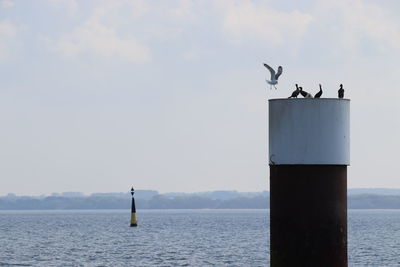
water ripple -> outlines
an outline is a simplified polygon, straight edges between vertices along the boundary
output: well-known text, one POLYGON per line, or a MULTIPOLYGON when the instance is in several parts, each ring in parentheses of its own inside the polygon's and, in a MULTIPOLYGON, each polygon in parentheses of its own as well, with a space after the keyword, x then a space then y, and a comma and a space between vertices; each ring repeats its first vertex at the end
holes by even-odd
MULTIPOLYGON (((155 210, 138 211, 139 226, 135 228, 129 227, 130 211, 34 211, 28 212, 0 211, 0 266, 171 266, 269 266, 269 213, 265 210, 171 210, 167 211, 155 210)), ((349 211, 349 266, 399 266, 400 211, 349 211)))

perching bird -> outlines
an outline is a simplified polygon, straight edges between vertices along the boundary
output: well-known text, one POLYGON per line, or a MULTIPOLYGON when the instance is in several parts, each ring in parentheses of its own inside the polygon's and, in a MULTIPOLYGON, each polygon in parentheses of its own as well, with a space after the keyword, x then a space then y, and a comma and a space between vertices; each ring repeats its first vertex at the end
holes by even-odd
POLYGON ((312 95, 309 93, 303 90, 302 87, 298 87, 300 88, 300 92, 303 97, 306 98, 312 98, 312 95))
POLYGON ((338 96, 339 98, 343 98, 344 96, 344 91, 343 86, 344 85, 340 84, 340 89, 338 91, 338 96))
POLYGON ((321 84, 319 84, 320 91, 313 97, 316 98, 320 98, 322 94, 323 93, 321 84))
POLYGON ((271 78, 270 80, 266 80, 267 83, 270 84, 270 88, 271 90, 273 85, 275 89, 278 89, 274 86, 278 83, 278 79, 279 77, 282 73, 282 66, 279 66, 277 72, 268 65, 266 63, 262 64, 269 70, 271 74, 271 78))
POLYGON ((296 88, 296 90, 291 93, 293 94, 289 97, 287 98, 297 98, 297 96, 298 96, 300 92, 300 87, 299 89, 298 84, 295 84, 296 88))

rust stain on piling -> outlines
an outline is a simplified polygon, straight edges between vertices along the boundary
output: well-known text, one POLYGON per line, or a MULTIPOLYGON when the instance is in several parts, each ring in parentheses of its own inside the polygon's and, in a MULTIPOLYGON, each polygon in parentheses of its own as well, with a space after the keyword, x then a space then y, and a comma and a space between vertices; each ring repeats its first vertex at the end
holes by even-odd
POLYGON ((270 240, 271 252, 271 266, 322 266, 326 267, 333 266, 347 266, 347 166, 343 165, 270 165, 270 220, 271 236, 270 240))

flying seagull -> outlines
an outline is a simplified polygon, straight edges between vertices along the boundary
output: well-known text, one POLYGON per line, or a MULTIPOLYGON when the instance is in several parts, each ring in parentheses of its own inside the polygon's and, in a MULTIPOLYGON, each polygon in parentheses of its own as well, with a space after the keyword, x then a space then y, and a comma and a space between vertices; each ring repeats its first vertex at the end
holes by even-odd
POLYGON ((344 85, 340 84, 340 89, 338 91, 338 96, 339 98, 343 98, 344 96, 344 91, 343 86, 344 85))
POLYGON ((300 88, 300 94, 305 98, 312 98, 312 95, 309 93, 303 90, 302 87, 298 87, 300 88))
POLYGON ((319 84, 320 91, 313 97, 316 98, 320 98, 322 94, 323 93, 321 84, 319 84))
POLYGON ((273 85, 275 89, 278 89, 274 86, 278 83, 278 79, 279 77, 282 73, 282 66, 279 66, 277 72, 268 65, 265 63, 262 64, 268 69, 271 74, 271 78, 270 80, 266 80, 267 83, 270 84, 270 88, 271 90, 273 85))
POLYGON ((297 96, 298 96, 300 92, 300 87, 299 89, 298 84, 295 84, 296 88, 296 90, 292 92, 292 95, 288 98, 297 98, 297 96))

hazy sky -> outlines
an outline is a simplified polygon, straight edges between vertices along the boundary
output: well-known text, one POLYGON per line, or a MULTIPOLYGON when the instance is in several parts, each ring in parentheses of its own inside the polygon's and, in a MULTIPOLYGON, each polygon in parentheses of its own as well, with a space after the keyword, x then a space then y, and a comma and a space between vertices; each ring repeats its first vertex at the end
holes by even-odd
POLYGON ((0 0, 0 195, 12 192, 17 194, 34 195, 65 191, 98 192, 121 192, 133 185, 138 189, 154 189, 162 192, 224 190, 254 191, 269 190, 267 98, 288 97, 294 89, 295 82, 314 94, 318 90, 318 83, 322 83, 325 97, 336 97, 339 83, 343 83, 347 97, 351 98, 351 164, 348 175, 348 187, 399 187, 400 107, 400 1, 335 0, 329 1, 248 1, 244 0, 138 1, 111 0, 107 1, 48 0, 28 1, 0 0), (269 76, 262 62, 266 62, 275 68, 282 64, 283 70, 277 90, 270 90, 264 80, 269 76))

